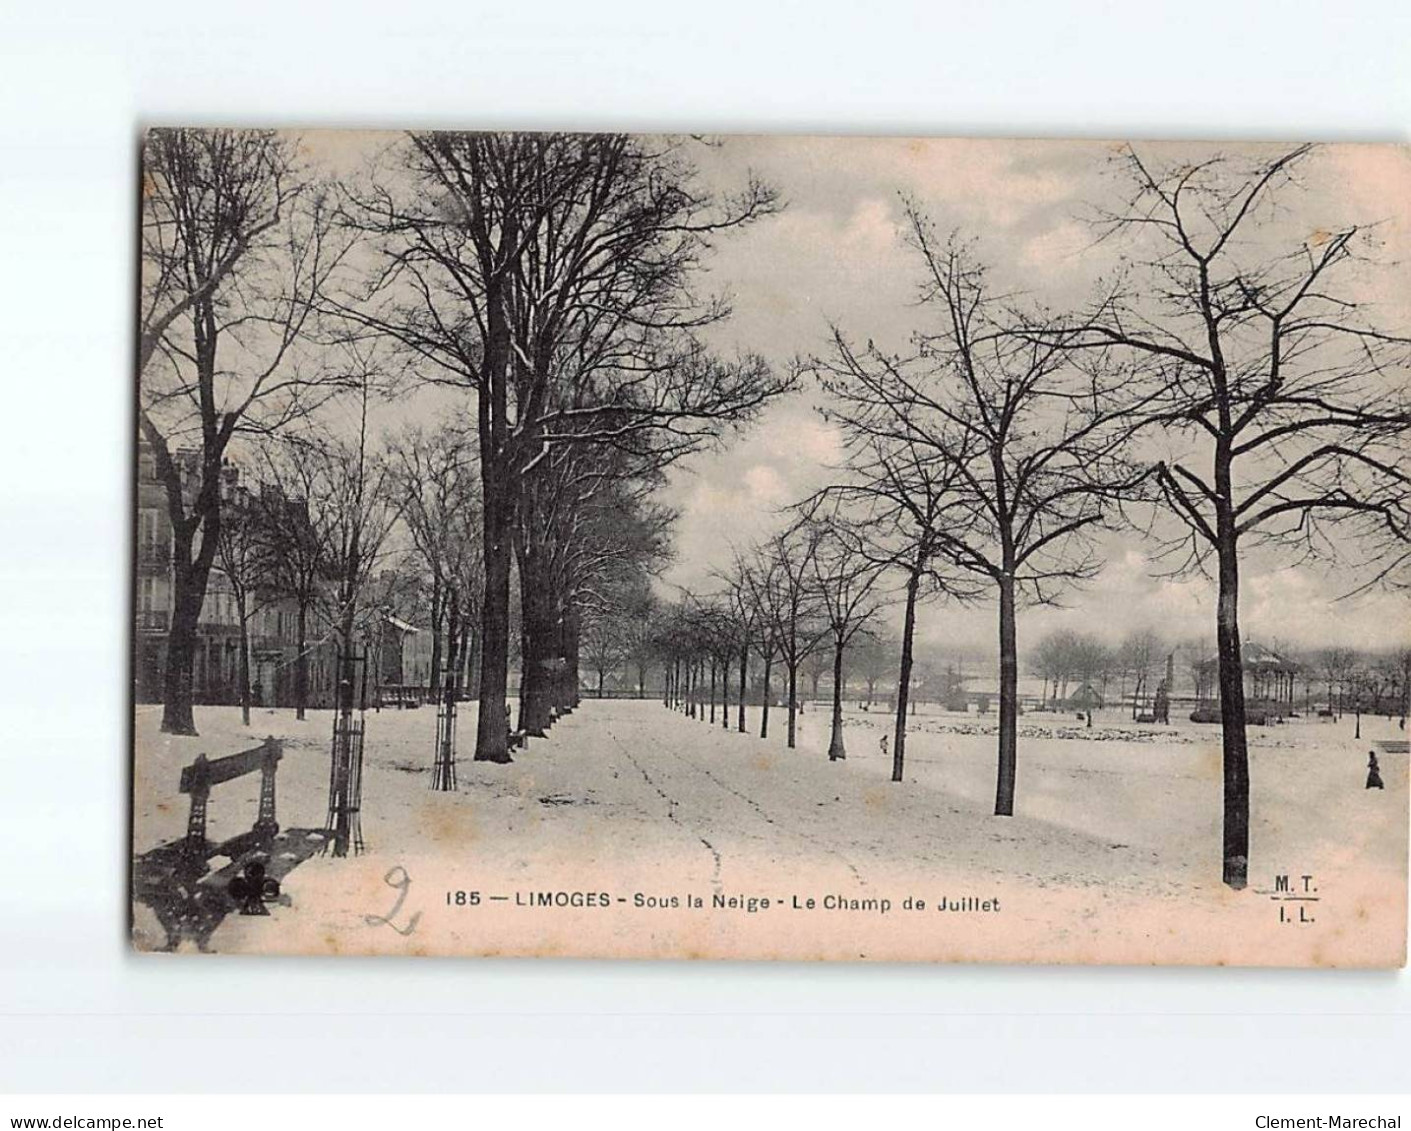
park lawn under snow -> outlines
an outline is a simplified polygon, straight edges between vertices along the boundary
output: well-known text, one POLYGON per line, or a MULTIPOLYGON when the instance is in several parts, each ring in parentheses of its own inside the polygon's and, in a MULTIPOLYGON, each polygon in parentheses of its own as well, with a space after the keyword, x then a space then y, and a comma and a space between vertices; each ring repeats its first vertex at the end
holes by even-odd
MULTIPOLYGON (((1131 724, 1112 711, 1088 731, 1069 715, 1022 716, 1016 816, 994 818, 994 718, 925 712, 910 719, 905 782, 889 782, 891 715, 849 707, 846 718, 847 761, 827 761, 828 707, 810 703, 800 719, 798 749, 785 746, 786 712, 771 710, 769 740, 757 739, 758 709, 747 709, 747 734, 688 719, 652 700, 587 700, 506 767, 471 762, 475 705, 462 710, 458 792, 429 791, 435 712, 429 708, 368 713, 363 808, 366 854, 355 858, 314 857, 286 877, 288 902, 267 918, 227 917, 210 940, 211 950, 424 953, 507 953, 1050 960, 1385 963, 1399 960, 1405 919, 1407 759, 1382 755, 1386 791, 1364 790, 1366 754, 1374 737, 1400 737, 1393 720, 1363 719, 1363 742, 1353 741, 1353 722, 1301 721, 1250 731, 1253 805, 1250 890, 1233 893, 1220 884, 1220 729, 1186 722, 1167 729, 1131 724), (637 909, 635 898, 683 902, 685 895, 769 898, 769 910, 637 909), (602 892, 610 908, 524 908, 515 895, 538 891, 602 892), (1000 900, 996 915, 902 911, 907 898, 1000 900), (1271 900, 1275 874, 1313 875, 1319 902, 1284 906, 1271 900), (826 896, 892 902, 888 912, 822 912, 826 896), (1280 907, 1313 918, 1312 924, 1279 923, 1280 907), (477 906, 456 906, 458 891, 482 893, 477 906), (793 898, 815 898, 814 910, 793 909, 793 898)), ((322 827, 327 801, 330 713, 257 710, 247 730, 233 708, 197 708, 198 739, 158 734, 159 709, 142 707, 137 718, 135 849, 139 853, 183 834, 188 804, 175 790, 181 766, 203 751, 213 758, 252 745, 268 733, 286 740, 279 776, 279 820, 286 829, 322 827)), ((209 804, 212 841, 245 831, 255 817, 258 775, 217 787, 209 804)), ((137 934, 159 931, 139 908, 137 934)))

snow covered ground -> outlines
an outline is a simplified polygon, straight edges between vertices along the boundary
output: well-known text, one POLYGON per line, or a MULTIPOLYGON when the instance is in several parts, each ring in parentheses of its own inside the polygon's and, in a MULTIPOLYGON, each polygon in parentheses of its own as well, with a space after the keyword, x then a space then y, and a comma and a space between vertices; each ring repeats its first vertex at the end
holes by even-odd
MULTIPOLYGON (((905 782, 893 783, 881 740, 893 724, 885 711, 847 711, 847 761, 827 762, 827 705, 807 706, 795 751, 784 746, 785 712, 771 711, 769 740, 757 739, 758 710, 747 711, 748 735, 688 719, 653 700, 589 700, 505 767, 473 763, 474 704, 461 717, 460 789, 453 795, 429 791, 435 716, 430 708, 367 714, 363 825, 368 852, 357 858, 314 857, 286 877, 288 901, 267 918, 227 916, 210 941, 216 951, 761 957, 1389 965, 1403 960, 1406 916, 1407 756, 1381 754, 1385 791, 1364 790, 1367 752, 1376 738, 1403 738, 1394 721, 1363 718, 1363 740, 1353 740, 1353 723, 1305 720, 1250 731, 1253 804, 1250 889, 1236 894, 1221 885, 1219 728, 1182 722, 1168 729, 1130 724, 1113 711, 1088 732, 1068 716, 1033 714, 1022 717, 1016 816, 994 818, 994 720, 926 712, 911 721, 905 782)), ((251 746, 270 733, 287 742, 279 776, 279 820, 284 827, 320 828, 327 802, 330 713, 257 710, 247 731, 234 708, 198 708, 199 739, 160 735, 158 708, 142 707, 137 718, 135 849, 138 854, 184 833, 188 799, 175 791, 180 769, 203 750, 212 758, 251 746)), ((247 830, 255 817, 259 775, 216 787, 209 808, 212 841, 247 830)), ((137 945, 158 947, 163 939, 149 910, 136 909, 137 945)))

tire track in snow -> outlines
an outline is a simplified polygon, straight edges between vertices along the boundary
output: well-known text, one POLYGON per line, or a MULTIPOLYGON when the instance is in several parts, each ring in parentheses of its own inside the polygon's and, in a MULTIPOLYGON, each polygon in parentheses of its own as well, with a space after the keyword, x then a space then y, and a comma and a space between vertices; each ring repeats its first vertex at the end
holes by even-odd
POLYGON ((868 886, 853 862, 840 852, 812 834, 782 824, 770 815, 752 798, 720 779, 709 770, 692 762, 674 751, 668 750, 672 756, 703 775, 721 789, 743 801, 766 823, 834 857, 846 866, 860 886, 868 886))
POLYGON ((683 824, 677 815, 678 801, 665 792, 646 770, 615 733, 609 732, 609 736, 623 754, 633 765, 642 776, 645 781, 668 805, 667 818, 683 830, 696 836, 700 843, 711 853, 714 863, 714 868, 711 881, 712 886, 718 889, 721 885, 720 879, 722 864, 722 859, 719 852, 711 842, 683 824))
MULTIPOLYGON (((844 864, 860 886, 867 887, 867 882, 850 859, 821 839, 811 834, 781 823, 752 798, 721 779, 706 768, 690 760, 672 748, 669 744, 664 743, 659 747, 690 769, 704 776, 720 789, 743 802, 762 820, 773 828, 801 840, 812 847, 832 856, 844 864)), ((645 777, 647 773, 614 734, 612 738, 645 777)), ((665 798, 672 800, 653 783, 654 788, 665 798)))

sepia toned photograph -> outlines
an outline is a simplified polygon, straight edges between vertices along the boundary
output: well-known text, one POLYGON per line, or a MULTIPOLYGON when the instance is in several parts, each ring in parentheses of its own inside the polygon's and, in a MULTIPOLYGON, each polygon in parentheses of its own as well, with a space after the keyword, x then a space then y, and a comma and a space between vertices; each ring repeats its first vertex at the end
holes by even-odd
POLYGON ((1405 965, 1411 640, 1411 296, 1411 147, 1380 145, 152 128, 140 141, 132 570, 131 940, 138 952, 1364 967, 1405 965))

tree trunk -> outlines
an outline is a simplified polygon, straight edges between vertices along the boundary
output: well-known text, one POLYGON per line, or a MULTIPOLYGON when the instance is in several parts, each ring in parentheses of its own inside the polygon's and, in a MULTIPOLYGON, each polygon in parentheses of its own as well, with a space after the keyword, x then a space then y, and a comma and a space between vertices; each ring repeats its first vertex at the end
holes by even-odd
POLYGON ((179 599, 175 605, 168 640, 167 662, 164 674, 164 700, 163 715, 160 728, 162 732, 183 735, 197 735, 193 712, 193 684, 195 641, 197 617, 179 599))
POLYGON ((432 646, 428 679, 428 688, 434 702, 441 688, 442 644, 441 637, 443 614, 440 577, 433 577, 433 584, 431 602, 431 614, 432 646))
POLYGON ((787 663, 788 671, 788 700, 787 723, 787 746, 792 749, 796 747, 797 678, 798 663, 795 661, 787 663))
POLYGON ((709 723, 713 725, 715 721, 716 713, 716 664, 713 658, 709 662, 709 723))
POLYGON ((554 597, 551 590, 551 581, 539 558, 526 548, 520 548, 517 554, 519 566, 521 609, 521 667, 519 717, 519 729, 528 736, 543 737, 552 721, 551 709, 558 697, 552 660, 555 652, 557 620, 554 597))
POLYGON ((460 640, 463 626, 461 622, 460 603, 455 590, 453 588, 445 597, 445 614, 447 622, 447 653, 445 658, 446 670, 444 682, 447 703, 454 702, 453 697, 457 690, 461 653, 460 640))
POLYGON ((1233 516, 1221 512, 1217 517, 1218 596, 1217 615, 1217 640, 1223 751, 1223 881, 1232 888, 1242 889, 1247 885, 1249 833, 1249 775, 1241 642, 1238 619, 1238 596, 1239 582, 1236 538, 1233 516))
POLYGON ((721 685, 721 721, 722 729, 728 730, 730 725, 728 696, 729 686, 729 653, 723 653, 720 663, 721 685))
POLYGON ((893 754, 892 781, 900 783, 903 779, 908 699, 913 659, 913 650, 917 600, 922 569, 919 561, 911 570, 908 580, 897 690, 893 754))
POLYGON ((1005 816, 1013 815, 1017 758, 1017 661, 1015 586, 1012 569, 1001 573, 999 585, 999 646, 1000 656, 998 762, 995 814, 1005 816))
POLYGON ((307 651, 307 623, 308 601, 301 598, 298 603, 297 614, 295 676, 295 693, 296 719, 303 720, 306 716, 308 696, 309 671, 307 651))
MULTIPOLYGON (((486 332, 482 351, 477 416, 482 482, 482 538, 484 561, 484 589, 481 630, 481 662, 476 746, 473 760, 507 764, 511 759, 508 749, 507 700, 510 579, 517 486, 509 448, 509 373, 511 334, 507 306, 508 280, 502 275, 489 275, 484 279, 486 332)), ((516 237, 509 221, 500 234, 508 246, 516 237)))
POLYGON ((842 730, 842 710, 844 645, 840 638, 835 643, 833 665, 833 685, 832 726, 828 756, 831 761, 844 760, 846 756, 842 730))
POLYGON ((771 692, 772 653, 765 656, 764 665, 760 739, 766 739, 768 734, 768 726, 771 692))
POLYGON ((183 540, 178 537, 176 541, 173 572, 174 594, 173 614, 168 636, 167 665, 164 673, 163 714, 160 728, 163 733, 194 736, 198 733, 194 724, 193 703, 194 658, 200 611, 204 599, 209 563, 203 569, 201 559, 208 556, 204 549, 193 564, 190 558, 190 538, 183 540))
POLYGON ((739 658, 740 666, 739 690, 737 707, 738 715, 738 732, 742 734, 746 732, 745 703, 747 692, 748 661, 749 655, 748 643, 742 645, 739 658))
POLYGON ((504 764, 512 761, 508 749, 508 728, 506 723, 511 545, 509 541, 508 501, 502 498, 504 487, 486 482, 483 514, 485 573, 485 591, 481 622, 481 661, 476 746, 473 760, 504 764))
POLYGON ((473 635, 472 630, 476 614, 475 609, 468 609, 462 620, 460 638, 457 650, 457 693, 460 697, 467 688, 474 688, 473 676, 476 671, 476 659, 478 651, 478 637, 473 635))
POLYGON ((237 612, 239 620, 239 661, 240 701, 243 725, 249 727, 251 715, 250 662, 250 648, 247 604, 246 595, 242 592, 237 594, 237 612))
MULTIPOLYGON (((331 806, 335 813, 333 836, 333 856, 347 857, 351 844, 352 822, 351 799, 351 716, 354 709, 356 669, 353 650, 354 604, 351 591, 341 592, 343 613, 339 631, 339 655, 341 661, 337 678, 336 709, 345 740, 335 742, 331 755, 333 764, 331 778, 333 783, 331 806)), ((355 576, 357 570, 350 564, 349 576, 355 576)), ((364 655, 364 674, 368 657, 364 655)))
POLYGON ((1406 727, 1408 708, 1411 704, 1411 653, 1403 662, 1399 711, 1399 729, 1404 731, 1406 727))
POLYGON ((562 704, 568 711, 576 708, 580 702, 579 683, 581 641, 581 618, 578 608, 571 606, 564 610, 561 624, 562 656, 564 663, 561 673, 564 696, 562 704))
POLYGON ((577 668, 570 665, 569 617, 563 606, 564 597, 556 595, 549 609, 550 617, 544 658, 548 664, 544 680, 548 693, 549 709, 546 713, 546 725, 552 725, 557 718, 570 712, 575 705, 577 668))

